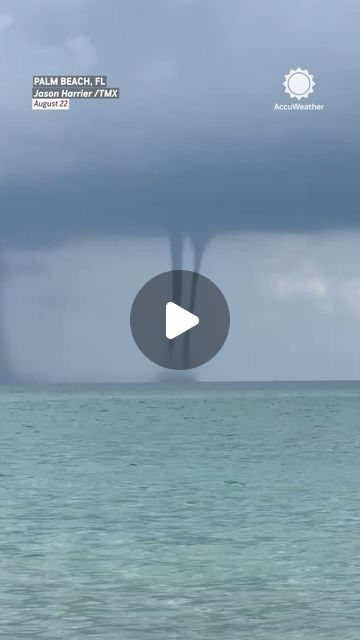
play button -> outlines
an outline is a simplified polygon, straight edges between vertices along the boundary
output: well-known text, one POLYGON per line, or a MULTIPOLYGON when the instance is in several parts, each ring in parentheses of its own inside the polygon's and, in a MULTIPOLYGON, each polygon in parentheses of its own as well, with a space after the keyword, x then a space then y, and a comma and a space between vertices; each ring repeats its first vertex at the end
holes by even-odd
POLYGON ((166 337, 171 340, 188 331, 199 324, 199 318, 195 315, 173 302, 168 302, 166 305, 166 337))
POLYGON ((230 320, 228 305, 221 291, 211 280, 197 273, 184 270, 176 270, 163 273, 153 278, 143 286, 136 296, 132 306, 130 320, 132 335, 137 345, 144 355, 156 364, 168 368, 179 370, 189 369, 202 365, 215 356, 225 342, 229 330, 230 320))

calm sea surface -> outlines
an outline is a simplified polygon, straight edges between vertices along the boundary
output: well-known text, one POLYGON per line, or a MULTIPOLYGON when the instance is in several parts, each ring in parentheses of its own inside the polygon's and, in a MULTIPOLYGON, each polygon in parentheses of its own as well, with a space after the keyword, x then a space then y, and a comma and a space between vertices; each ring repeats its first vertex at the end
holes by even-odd
POLYGON ((351 384, 273 385, 156 386, 76 387, 26 389, 4 388, 0 392, 0 636, 8 640, 81 640, 85 638, 108 640, 316 640, 323 638, 341 640, 360 639, 360 384, 351 384))

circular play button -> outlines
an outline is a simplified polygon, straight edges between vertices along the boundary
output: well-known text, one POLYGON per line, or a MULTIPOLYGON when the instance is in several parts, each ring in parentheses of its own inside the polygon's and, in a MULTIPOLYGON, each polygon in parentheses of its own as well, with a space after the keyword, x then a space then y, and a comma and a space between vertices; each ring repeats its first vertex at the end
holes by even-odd
POLYGON ((156 364, 171 369, 182 370, 194 368, 208 362, 222 347, 227 337, 230 324, 230 317, 228 305, 221 291, 211 280, 197 273, 184 270, 175 270, 160 274, 147 282, 137 294, 132 306, 130 320, 132 335, 137 345, 144 355, 156 364))

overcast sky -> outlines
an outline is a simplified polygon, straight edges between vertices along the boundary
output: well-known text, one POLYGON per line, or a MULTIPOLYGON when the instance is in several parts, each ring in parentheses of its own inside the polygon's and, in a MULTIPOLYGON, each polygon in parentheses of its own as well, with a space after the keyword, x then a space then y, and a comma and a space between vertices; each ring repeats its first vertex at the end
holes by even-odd
MULTIPOLYGON (((51 0, 1 0, 0 5, 1 132, 0 187, 2 193, 0 247, 6 259, 4 318, 7 342, 15 370, 25 375, 49 379, 86 380, 148 379, 159 372, 134 346, 129 329, 129 308, 138 288, 154 275, 171 267, 167 236, 170 230, 201 234, 210 239, 201 270, 221 287, 229 302, 232 318, 231 334, 220 355, 197 372, 202 379, 283 379, 360 378, 360 225, 358 188, 360 135, 358 124, 360 42, 358 36, 360 6, 357 0, 345 0, 340 4, 319 1, 193 0, 51 0), (120 101, 73 101, 68 112, 31 112, 31 87, 33 74, 83 74, 107 74, 109 86, 120 87, 120 101), (274 103, 291 103, 282 86, 284 75, 297 66, 310 69, 316 83, 309 101, 326 105, 323 112, 274 112, 274 103)), ((191 243, 186 246, 185 267, 192 268, 191 243)))

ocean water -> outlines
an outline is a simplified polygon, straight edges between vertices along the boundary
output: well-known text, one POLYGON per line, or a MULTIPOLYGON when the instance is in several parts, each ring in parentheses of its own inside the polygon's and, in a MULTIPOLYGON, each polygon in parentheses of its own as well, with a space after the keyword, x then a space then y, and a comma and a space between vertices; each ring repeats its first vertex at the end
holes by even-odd
POLYGON ((85 638, 107 640, 319 640, 358 640, 360 636, 360 383, 297 385, 195 385, 191 387, 158 386, 3 388, 0 392, 0 636, 8 640, 81 640, 85 638))

